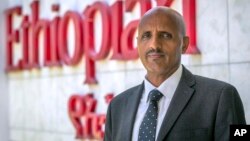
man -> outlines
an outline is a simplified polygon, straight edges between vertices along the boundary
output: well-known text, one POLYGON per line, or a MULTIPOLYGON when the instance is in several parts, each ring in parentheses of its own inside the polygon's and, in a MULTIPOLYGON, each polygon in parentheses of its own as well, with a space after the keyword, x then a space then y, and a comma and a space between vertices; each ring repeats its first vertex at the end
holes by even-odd
POLYGON ((237 91, 232 85, 216 80, 194 75, 181 65, 181 54, 185 52, 189 43, 189 39, 186 35, 184 22, 182 16, 172 9, 165 7, 157 7, 150 10, 141 18, 138 29, 138 35, 137 39, 139 56, 147 72, 145 79, 142 84, 127 90, 114 98, 111 102, 108 109, 105 130, 104 141, 197 141, 229 141, 229 130, 230 124, 245 124, 245 117, 242 103, 237 91))

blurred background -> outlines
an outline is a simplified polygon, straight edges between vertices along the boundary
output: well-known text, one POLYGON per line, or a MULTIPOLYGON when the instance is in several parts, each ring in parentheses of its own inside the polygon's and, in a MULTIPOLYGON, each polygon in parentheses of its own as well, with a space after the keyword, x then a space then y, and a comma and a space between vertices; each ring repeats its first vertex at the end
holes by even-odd
MULTIPOLYGON (((126 60, 111 59, 115 51, 110 49, 106 58, 95 61, 95 72, 97 84, 84 83, 88 75, 86 71, 86 50, 81 50, 83 55, 76 63, 68 64, 64 63, 60 66, 45 66, 44 48, 45 30, 42 30, 38 37, 39 53, 38 61, 42 66, 39 68, 34 68, 26 69, 18 66, 20 60, 24 58, 23 52, 24 48, 22 35, 25 23, 23 21, 24 15, 28 15, 31 22, 31 4, 35 1, 29 0, 1 0, 0 9, 0 116, 0 141, 74 141, 79 140, 90 141, 99 140, 102 135, 104 127, 102 117, 106 112, 108 104, 107 99, 107 95, 113 97, 126 89, 141 83, 145 75, 145 70, 138 59, 126 60), (80 111, 79 105, 89 107, 86 103, 92 100, 75 103, 73 101, 69 107, 70 100, 74 96, 86 96, 92 93, 92 98, 95 102, 95 108, 90 113, 96 117, 98 125, 94 130, 91 123, 91 130, 88 135, 94 135, 94 137, 84 137, 77 139, 77 132, 74 121, 80 121, 83 127, 85 122, 84 116, 70 115, 70 111, 76 113, 80 111), (14 36, 7 34, 10 26, 15 30, 20 30, 20 41, 12 44, 12 55, 7 53, 7 41, 12 40, 14 36), (11 19, 7 19, 8 10, 15 7, 21 7, 22 13, 19 15, 15 13, 11 19), (6 70, 10 66, 17 66, 16 70, 12 69, 6 70), (12 59, 12 63, 8 63, 8 56, 12 59)), ((195 22, 196 44, 199 52, 182 55, 182 64, 192 71, 192 73, 228 82, 236 87, 243 102, 247 123, 250 124, 250 72, 250 44, 249 40, 250 34, 250 0, 185 0, 191 1, 196 3, 195 10, 195 17, 189 18, 195 22)), ((74 11, 84 18, 83 12, 97 2, 105 3, 112 9, 117 0, 39 0, 39 19, 45 19, 50 22, 56 17, 63 17, 67 11, 74 11), (60 5, 53 7, 54 4, 60 5)), ((95 49, 98 53, 101 50, 103 30, 102 23, 102 13, 98 11, 95 13, 93 26, 95 31, 92 37, 96 45, 95 49)), ((71 57, 77 54, 75 39, 78 37, 73 20, 69 20, 65 36, 67 40, 68 54, 71 57)), ((124 28, 131 22, 140 18, 140 4, 135 0, 128 0, 125 2, 130 3, 136 2, 131 12, 122 11, 123 19, 122 23, 124 28)), ((183 0, 162 0, 162 2, 172 2, 170 6, 183 14, 183 0)), ((156 0, 149 0, 153 7, 156 6, 156 0)), ((135 34, 132 40, 133 46, 136 46, 135 34)), ((111 31, 114 31, 114 26, 111 26, 111 31)), ((118 18, 111 16, 111 20, 118 18)), ((28 42, 31 43, 31 35, 28 42)), ((56 42, 52 38, 50 42, 56 42)), ((82 30, 83 36, 86 31, 82 30)), ((105 37, 108 39, 112 37, 105 37)))

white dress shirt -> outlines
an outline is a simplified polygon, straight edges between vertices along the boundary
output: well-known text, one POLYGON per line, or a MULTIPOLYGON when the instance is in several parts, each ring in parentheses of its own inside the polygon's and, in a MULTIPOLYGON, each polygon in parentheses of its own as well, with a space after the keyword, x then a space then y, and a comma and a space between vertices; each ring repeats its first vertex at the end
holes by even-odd
POLYGON ((156 89, 160 91, 163 95, 163 96, 158 103, 158 110, 159 110, 157 122, 156 135, 156 140, 160 129, 160 125, 162 124, 164 118, 170 103, 176 89, 179 83, 182 73, 182 65, 180 65, 178 69, 167 79, 158 87, 157 88, 152 85, 145 77, 144 82, 144 89, 138 108, 134 125, 133 129, 132 140, 132 141, 136 141, 138 140, 139 128, 149 105, 149 101, 147 101, 149 93, 151 90, 156 89))

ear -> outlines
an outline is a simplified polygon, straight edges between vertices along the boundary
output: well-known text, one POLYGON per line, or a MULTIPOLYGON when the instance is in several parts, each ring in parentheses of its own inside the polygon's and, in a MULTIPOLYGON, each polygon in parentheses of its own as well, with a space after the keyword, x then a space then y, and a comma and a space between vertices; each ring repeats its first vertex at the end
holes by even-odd
POLYGON ((184 36, 183 39, 182 53, 183 55, 185 53, 189 45, 189 37, 188 36, 184 36))

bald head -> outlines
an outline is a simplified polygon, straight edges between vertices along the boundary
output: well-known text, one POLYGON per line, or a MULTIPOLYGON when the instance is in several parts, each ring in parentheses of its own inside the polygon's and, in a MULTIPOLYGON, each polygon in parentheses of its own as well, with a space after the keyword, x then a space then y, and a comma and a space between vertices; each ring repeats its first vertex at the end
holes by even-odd
POLYGON ((177 28, 182 35, 185 36, 186 34, 186 30, 184 21, 182 15, 180 14, 176 11, 170 8, 162 6, 159 6, 155 7, 146 12, 142 17, 139 23, 139 32, 141 27, 145 22, 145 21, 149 19, 152 20, 156 21, 160 19, 161 18, 166 18, 170 19, 177 28))
POLYGON ((188 46, 189 42, 189 38, 185 34, 185 28, 183 19, 181 15, 177 12, 172 9, 165 7, 155 7, 147 12, 141 19, 139 23, 137 42, 138 52, 141 60, 144 66, 147 70, 147 78, 154 86, 158 86, 175 72, 179 68, 181 60, 181 54, 185 52, 188 46))

